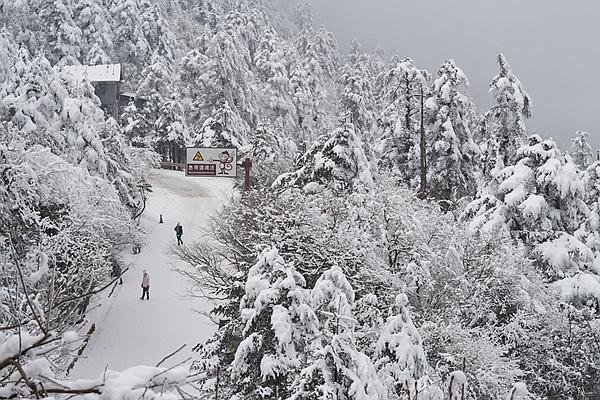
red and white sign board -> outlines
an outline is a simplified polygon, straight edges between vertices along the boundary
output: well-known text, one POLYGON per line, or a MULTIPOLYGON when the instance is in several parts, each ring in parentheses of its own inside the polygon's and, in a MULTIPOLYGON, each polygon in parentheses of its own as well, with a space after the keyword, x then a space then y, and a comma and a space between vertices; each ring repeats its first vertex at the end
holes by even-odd
POLYGON ((185 176, 208 177, 236 177, 237 173, 237 149, 233 148, 210 148, 188 147, 186 150, 186 165, 185 176))

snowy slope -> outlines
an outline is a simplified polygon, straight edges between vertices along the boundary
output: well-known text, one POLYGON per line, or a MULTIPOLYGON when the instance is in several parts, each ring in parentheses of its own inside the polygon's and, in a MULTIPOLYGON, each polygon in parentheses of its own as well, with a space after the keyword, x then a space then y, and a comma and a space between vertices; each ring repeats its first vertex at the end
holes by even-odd
POLYGON ((130 269, 124 276, 124 283, 118 287, 109 299, 109 289, 95 300, 99 304, 87 317, 96 324, 97 329, 80 360, 76 364, 71 376, 79 378, 100 376, 105 369, 120 370, 136 365, 153 365, 183 344, 187 344, 186 348, 169 362, 181 360, 189 356, 191 348, 200 341, 209 337, 217 329, 207 318, 194 310, 207 310, 209 306, 196 299, 184 298, 189 283, 171 268, 175 265, 184 266, 168 254, 168 248, 176 244, 174 225, 180 221, 184 229, 183 241, 187 243, 201 238, 200 228, 204 226, 211 215, 231 196, 233 180, 221 178, 186 178, 181 171, 153 170, 149 180, 153 187, 142 223, 142 228, 146 233, 140 254, 131 257, 130 269), (145 268, 150 276, 150 300, 140 300, 142 272, 145 268), (164 224, 157 223, 162 212, 164 224))

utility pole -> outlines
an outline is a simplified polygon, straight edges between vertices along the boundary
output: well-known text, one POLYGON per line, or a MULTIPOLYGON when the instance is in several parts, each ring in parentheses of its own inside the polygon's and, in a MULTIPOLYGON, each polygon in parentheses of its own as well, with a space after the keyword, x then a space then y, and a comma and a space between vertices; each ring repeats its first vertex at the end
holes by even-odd
POLYGON ((421 98, 420 123, 420 186, 418 194, 419 198, 423 199, 427 197, 427 171, 426 148, 426 142, 424 122, 424 92, 423 87, 421 84, 420 93, 421 98))

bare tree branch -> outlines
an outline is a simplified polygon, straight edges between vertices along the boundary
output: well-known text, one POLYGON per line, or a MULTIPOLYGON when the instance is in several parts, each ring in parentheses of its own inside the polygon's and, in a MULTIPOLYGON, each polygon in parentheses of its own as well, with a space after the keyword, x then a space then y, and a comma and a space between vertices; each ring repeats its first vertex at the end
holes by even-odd
POLYGON ((188 345, 186 344, 181 345, 178 349, 166 356, 160 361, 156 364, 156 367, 158 367, 165 361, 176 354, 188 345))

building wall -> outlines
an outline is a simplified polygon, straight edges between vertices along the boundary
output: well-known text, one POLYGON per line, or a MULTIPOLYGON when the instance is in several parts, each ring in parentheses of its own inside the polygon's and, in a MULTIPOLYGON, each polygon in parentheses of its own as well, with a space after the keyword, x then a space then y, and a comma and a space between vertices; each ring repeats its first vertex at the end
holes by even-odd
POLYGON ((106 114, 111 116, 116 119, 118 118, 119 108, 118 100, 119 86, 119 82, 97 82, 94 84, 95 90, 95 94, 100 99, 102 107, 105 110, 106 114))

